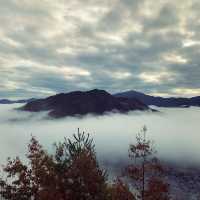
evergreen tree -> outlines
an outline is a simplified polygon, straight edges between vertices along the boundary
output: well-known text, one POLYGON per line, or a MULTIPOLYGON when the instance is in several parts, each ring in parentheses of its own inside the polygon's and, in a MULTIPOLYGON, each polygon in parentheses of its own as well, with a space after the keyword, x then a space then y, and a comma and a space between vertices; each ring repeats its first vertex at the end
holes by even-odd
POLYGON ((160 162, 155 156, 156 151, 155 150, 153 144, 153 142, 147 139, 146 138, 146 131, 148 130, 144 126, 140 133, 137 134, 136 139, 136 144, 131 144, 129 150, 129 156, 133 162, 128 166, 126 171, 129 178, 131 178, 131 179, 139 193, 138 197, 142 200, 168 200, 169 198, 169 185, 165 182, 164 175, 164 169, 160 162))
POLYGON ((1 188, 0 195, 9 200, 52 200, 102 200, 107 199, 107 193, 106 174, 99 166, 97 161, 93 143, 88 134, 77 132, 79 133, 73 136, 73 140, 67 139, 63 143, 57 144, 55 154, 51 155, 48 154, 34 137, 32 138, 28 148, 28 152, 27 156, 29 163, 25 165, 18 157, 13 160, 9 159, 7 165, 4 167, 4 171, 7 175, 5 179, 1 179, 0 184, 1 188))

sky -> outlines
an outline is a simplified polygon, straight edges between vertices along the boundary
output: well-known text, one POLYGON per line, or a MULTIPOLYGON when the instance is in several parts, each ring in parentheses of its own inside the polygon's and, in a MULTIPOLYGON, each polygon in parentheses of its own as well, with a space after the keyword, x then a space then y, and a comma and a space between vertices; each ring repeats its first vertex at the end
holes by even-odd
POLYGON ((0 98, 19 98, 42 97, 52 95, 56 93, 65 92, 76 90, 104 89, 112 93, 129 90, 136 90, 150 94, 166 96, 193 96, 200 95, 200 58, 200 0, 155 0, 135 0, 39 0, 0 0, 0 98))

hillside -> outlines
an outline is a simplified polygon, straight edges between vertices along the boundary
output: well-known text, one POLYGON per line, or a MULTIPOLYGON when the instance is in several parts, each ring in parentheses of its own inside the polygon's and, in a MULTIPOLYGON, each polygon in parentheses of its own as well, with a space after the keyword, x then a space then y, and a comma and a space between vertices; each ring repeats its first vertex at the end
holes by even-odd
POLYGON ((59 94, 43 99, 39 99, 32 102, 27 103, 22 109, 22 110, 34 112, 45 111, 49 111, 49 116, 57 118, 68 116, 81 115, 85 115, 90 113, 100 115, 106 112, 114 111, 121 112, 126 112, 134 110, 149 110, 148 106, 136 99, 130 99, 122 97, 115 97, 103 90, 99 90, 95 89, 90 91, 85 92, 77 91, 64 94, 64 93, 59 94))
POLYGON ((149 105, 153 105, 161 107, 183 107, 196 106, 200 106, 200 96, 190 98, 174 97, 165 98, 163 97, 157 97, 149 95, 147 95, 143 93, 135 91, 128 91, 126 92, 118 93, 113 96, 118 97, 120 97, 132 99, 135 98, 143 102, 144 104, 149 105))
POLYGON ((32 98, 33 99, 28 99, 16 100, 2 99, 0 99, 0 104, 8 104, 21 103, 26 103, 36 100, 32 98))

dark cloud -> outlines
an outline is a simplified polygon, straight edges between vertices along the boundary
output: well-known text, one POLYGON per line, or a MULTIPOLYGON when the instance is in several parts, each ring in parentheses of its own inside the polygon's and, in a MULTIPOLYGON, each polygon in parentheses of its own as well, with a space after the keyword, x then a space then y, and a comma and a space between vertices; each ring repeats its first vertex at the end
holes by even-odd
POLYGON ((133 89, 155 94, 178 95, 200 95, 200 84, 199 80, 200 70, 199 56, 200 50, 200 33, 199 9, 200 5, 197 0, 186 0, 182 1, 176 0, 160 1, 156 3, 152 0, 114 0, 110 1, 102 0, 89 0, 85 1, 75 0, 64 0, 52 1, 48 0, 31 2, 23 0, 1 0, 0 13, 0 71, 1 75, 0 86, 0 97, 8 97, 15 98, 24 97, 45 96, 56 93, 74 90, 85 90, 95 88, 105 89, 111 92, 133 89))
POLYGON ((160 9, 158 14, 154 17, 148 19, 147 17, 145 25, 145 31, 158 31, 162 29, 172 28, 178 25, 179 23, 179 16, 177 14, 177 10, 175 6, 170 4, 166 4, 160 9))

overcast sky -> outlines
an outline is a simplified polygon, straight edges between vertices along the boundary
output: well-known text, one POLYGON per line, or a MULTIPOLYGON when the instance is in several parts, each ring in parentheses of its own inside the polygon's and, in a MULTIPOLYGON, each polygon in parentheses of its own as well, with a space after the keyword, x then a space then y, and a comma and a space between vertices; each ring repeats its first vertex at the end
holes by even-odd
POLYGON ((146 93, 159 95, 190 96, 200 95, 200 0, 96 0, 0 0, 0 98, 25 98, 46 96, 61 92, 66 92, 74 90, 87 90, 95 88, 104 89, 112 93, 127 90, 138 90, 146 93))

